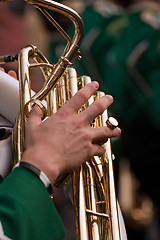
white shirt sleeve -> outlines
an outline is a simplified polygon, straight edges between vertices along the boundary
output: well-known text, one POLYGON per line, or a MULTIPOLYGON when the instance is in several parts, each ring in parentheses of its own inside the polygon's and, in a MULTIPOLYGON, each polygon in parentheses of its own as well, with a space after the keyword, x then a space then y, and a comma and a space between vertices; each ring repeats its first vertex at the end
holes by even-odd
POLYGON ((11 239, 4 235, 3 227, 2 226, 1 221, 0 223, 0 240, 11 240, 11 239))

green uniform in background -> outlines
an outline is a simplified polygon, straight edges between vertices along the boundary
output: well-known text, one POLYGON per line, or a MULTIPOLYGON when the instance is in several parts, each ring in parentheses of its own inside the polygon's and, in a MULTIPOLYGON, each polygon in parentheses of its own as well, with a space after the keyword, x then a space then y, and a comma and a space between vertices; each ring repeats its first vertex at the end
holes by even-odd
MULTIPOLYGON (((159 163, 160 150, 159 146, 160 142, 160 5, 158 4, 146 1, 132 5, 127 9, 112 10, 110 14, 102 15, 102 12, 94 8, 97 12, 95 16, 99 13, 103 16, 103 20, 94 24, 94 17, 89 18, 89 8, 81 15, 85 26, 93 21, 93 26, 85 32, 85 36, 81 46, 82 60, 76 63, 76 68, 81 74, 84 72, 91 76, 93 80, 98 80, 100 84, 100 89, 107 94, 111 94, 114 98, 114 103, 108 108, 117 119, 122 130, 120 141, 112 143, 112 149, 118 161, 114 162, 115 170, 117 171, 119 159, 128 159, 132 170, 140 182, 140 186, 139 190, 149 196, 157 207, 156 215, 160 218, 159 170, 157 167, 159 163)), ((142 240, 146 239, 142 228, 142 232, 137 234, 135 231, 128 231, 128 239, 133 239, 142 240)), ((117 177, 117 172, 115 172, 115 177, 117 177)))
MULTIPOLYGON (((147 3, 143 4, 136 4, 126 12, 121 10, 118 12, 113 11, 95 24, 94 23, 94 17, 90 18, 91 14, 89 14, 91 11, 88 7, 82 15, 82 18, 84 22, 84 26, 88 27, 84 40, 81 46, 82 60, 77 63, 80 73, 84 72, 90 75, 93 80, 99 80, 101 87, 106 93, 112 94, 114 98, 114 103, 111 108, 118 119, 129 122, 135 119, 139 113, 142 114, 158 127, 160 127, 160 115, 159 98, 160 86, 159 82, 160 76, 160 13, 160 9, 159 4, 148 4, 151 8, 147 8, 147 3), (93 27, 90 26, 87 21, 91 23, 93 18, 93 27)), ((100 15, 100 12, 96 12, 95 16, 100 15)))
POLYGON ((84 23, 84 35, 83 40, 80 46, 80 49, 82 58, 79 62, 78 60, 74 62, 74 66, 77 70, 78 76, 84 75, 88 75, 90 76, 92 80, 97 80, 100 84, 100 89, 104 91, 106 88, 100 72, 97 65, 97 61, 99 62, 101 61, 99 57, 99 51, 97 48, 97 56, 93 57, 92 52, 92 48, 95 44, 95 42, 102 30, 102 26, 104 22, 104 21, 108 21, 114 14, 118 14, 120 10, 116 5, 110 2, 104 1, 103 3, 101 2, 95 1, 94 3, 86 6, 84 10, 81 14, 82 19, 84 23))

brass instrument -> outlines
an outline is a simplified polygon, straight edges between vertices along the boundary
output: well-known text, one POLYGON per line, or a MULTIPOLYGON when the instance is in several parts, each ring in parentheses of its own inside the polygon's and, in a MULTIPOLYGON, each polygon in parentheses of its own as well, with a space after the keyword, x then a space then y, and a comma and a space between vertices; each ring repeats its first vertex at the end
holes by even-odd
MULTIPOLYGON (((83 23, 79 15, 72 9, 54 1, 48 0, 25 0, 30 4, 39 9, 67 40, 67 44, 63 54, 57 63, 53 65, 49 63, 43 54, 36 47, 31 45, 23 48, 18 55, 19 69, 20 101, 20 112, 17 117, 13 133, 13 143, 14 163, 20 161, 24 148, 24 136, 25 110, 30 111, 34 103, 40 104, 41 101, 47 98, 47 115, 49 116, 54 113, 81 88, 92 80, 87 76, 85 76, 78 78, 75 69, 71 68, 73 59, 80 58, 79 48, 83 35, 83 23), (71 19, 75 27, 75 33, 72 40, 55 20, 51 16, 48 12, 47 9, 60 13, 71 19), (40 67, 45 79, 45 85, 31 98, 31 90, 30 69, 40 67), (34 60, 35 63, 30 63, 30 59, 34 60)), ((85 240, 89 239, 94 240, 106 239, 109 240, 122 240, 119 223, 116 195, 115 193, 112 158, 111 143, 110 139, 103 145, 106 149, 106 154, 100 158, 96 156, 90 159, 72 174, 76 229, 76 239, 85 240)), ((93 122, 91 127, 99 127, 105 125, 108 118, 107 110, 93 122)), ((83 107, 81 111, 94 101, 105 94, 101 92, 96 92, 83 107)), ((55 185, 60 187, 69 175, 64 176, 60 176, 55 185)), ((13 57, 0 57, 0 62, 7 61, 6 59, 17 58, 12 56, 13 57)))

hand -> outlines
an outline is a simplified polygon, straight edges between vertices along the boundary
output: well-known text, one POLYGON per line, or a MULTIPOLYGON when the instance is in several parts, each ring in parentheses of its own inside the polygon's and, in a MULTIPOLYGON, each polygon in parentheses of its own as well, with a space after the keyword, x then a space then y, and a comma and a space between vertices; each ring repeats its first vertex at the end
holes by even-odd
POLYGON ((96 101, 85 110, 78 114, 78 111, 82 106, 97 90, 99 86, 97 82, 92 82, 80 90, 56 113, 43 122, 41 120, 42 112, 37 105, 31 112, 26 125, 26 150, 23 155, 22 160, 31 163, 44 172, 53 184, 58 176, 65 172, 69 172, 77 168, 91 157, 95 155, 103 155, 105 151, 103 147, 95 143, 101 141, 99 140, 118 136, 122 132, 118 127, 112 130, 106 126, 97 128, 90 127, 90 123, 107 108, 113 103, 113 97, 109 95, 106 95, 96 101))
MULTIPOLYGON (((8 74, 16 79, 17 79, 17 75, 15 71, 11 70, 7 72, 9 73, 8 74)), ((0 66, 0 70, 4 72, 5 72, 4 68, 1 68, 0 66)))

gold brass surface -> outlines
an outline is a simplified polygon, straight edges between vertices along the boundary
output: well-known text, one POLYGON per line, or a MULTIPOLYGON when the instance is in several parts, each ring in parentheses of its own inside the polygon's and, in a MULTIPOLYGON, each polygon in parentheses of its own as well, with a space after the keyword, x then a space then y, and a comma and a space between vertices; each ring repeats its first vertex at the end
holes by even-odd
MULTIPOLYGON (((54 1, 48 0, 25 0, 30 4, 39 9, 67 40, 67 44, 63 54, 57 63, 53 65, 49 63, 43 54, 34 46, 30 45, 23 48, 18 55, 19 71, 20 101, 20 111, 17 117, 13 133, 13 144, 14 164, 21 160, 22 154, 25 149, 24 139, 25 137, 25 123, 26 113, 28 115, 32 107, 30 103, 32 102, 39 105, 39 101, 47 99, 47 117, 53 114, 81 88, 91 81, 90 77, 84 76, 77 78, 77 74, 74 68, 71 68, 73 59, 74 61, 76 58, 80 59, 79 47, 83 36, 83 22, 79 15, 72 9, 54 1), (59 13, 69 18, 73 23, 75 27, 75 32, 72 40, 56 21, 51 17, 47 11, 48 9, 59 13), (40 67, 45 79, 45 84, 35 95, 31 97, 31 87, 30 70, 35 68, 40 67), (34 60, 35 63, 30 63, 30 59, 34 60)), ((95 156, 82 165, 79 169, 70 174, 63 175, 58 178, 55 185, 59 187, 66 183, 68 178, 72 177, 73 187, 73 194, 75 214, 76 236, 76 240, 121 240, 120 235, 117 208, 117 204, 115 192, 113 172, 111 142, 109 138, 104 145, 106 152, 102 157, 95 156)), ((96 118, 95 120, 91 125, 93 128, 105 126, 108 118, 107 110, 105 110, 103 114, 96 118)), ((90 98, 88 102, 84 105, 80 111, 82 111, 95 101, 105 94, 102 92, 98 92, 90 98)))

